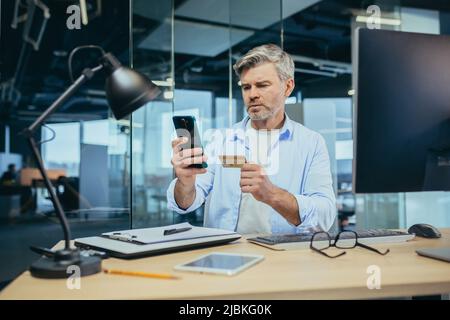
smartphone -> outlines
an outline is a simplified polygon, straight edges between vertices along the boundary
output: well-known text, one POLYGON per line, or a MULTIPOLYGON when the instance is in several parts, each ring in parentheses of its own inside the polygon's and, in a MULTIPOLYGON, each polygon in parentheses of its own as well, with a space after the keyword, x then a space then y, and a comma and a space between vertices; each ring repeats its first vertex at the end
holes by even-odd
MULTIPOLYGON (((184 149, 203 148, 201 142, 200 135, 196 123, 195 117, 191 116, 173 116, 173 121, 178 137, 188 137, 188 142, 181 145, 181 148, 184 149)), ((200 164, 193 164, 188 167, 190 168, 207 168, 207 164, 208 163, 204 162, 200 164)))

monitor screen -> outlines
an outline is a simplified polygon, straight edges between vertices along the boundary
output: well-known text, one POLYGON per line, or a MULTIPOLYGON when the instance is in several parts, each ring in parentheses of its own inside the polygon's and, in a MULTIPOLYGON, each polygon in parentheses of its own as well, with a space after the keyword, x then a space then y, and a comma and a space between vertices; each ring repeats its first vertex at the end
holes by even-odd
POLYGON ((450 190, 450 36, 411 33, 394 31, 358 29, 356 40, 357 53, 354 74, 355 93, 354 132, 353 188, 356 193, 380 193, 439 190, 450 190))

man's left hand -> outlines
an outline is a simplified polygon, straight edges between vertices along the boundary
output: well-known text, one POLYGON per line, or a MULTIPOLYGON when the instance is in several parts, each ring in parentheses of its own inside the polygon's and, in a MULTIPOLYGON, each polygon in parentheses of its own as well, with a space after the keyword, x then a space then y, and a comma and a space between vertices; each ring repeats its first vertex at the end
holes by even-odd
POLYGON ((241 169, 240 183, 241 191, 244 193, 251 193, 256 200, 269 204, 271 197, 272 197, 276 187, 271 183, 265 172, 263 168, 257 164, 252 164, 246 163, 241 169))

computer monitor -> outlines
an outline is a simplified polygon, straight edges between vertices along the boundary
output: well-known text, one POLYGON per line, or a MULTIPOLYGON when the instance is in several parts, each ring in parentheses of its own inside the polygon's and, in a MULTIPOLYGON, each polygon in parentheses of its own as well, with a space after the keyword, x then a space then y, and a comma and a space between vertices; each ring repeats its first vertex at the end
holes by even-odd
POLYGON ((450 36, 434 35, 382 30, 357 29, 356 45, 357 49, 354 79, 355 87, 353 189, 354 193, 378 193, 450 190, 450 36))

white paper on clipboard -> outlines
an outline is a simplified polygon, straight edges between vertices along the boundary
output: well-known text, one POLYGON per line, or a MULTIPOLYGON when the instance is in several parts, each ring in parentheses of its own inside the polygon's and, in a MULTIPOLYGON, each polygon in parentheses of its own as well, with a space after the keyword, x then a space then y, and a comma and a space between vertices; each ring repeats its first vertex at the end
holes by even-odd
POLYGON ((190 223, 181 223, 180 224, 168 225, 169 226, 150 228, 123 230, 104 233, 103 232, 102 237, 106 237, 112 239, 144 244, 152 244, 175 241, 193 239, 226 235, 232 235, 237 233, 232 231, 220 229, 210 228, 192 226, 190 223), (164 235, 164 230, 178 229, 182 229, 185 228, 191 228, 190 230, 178 233, 168 235, 164 235))

